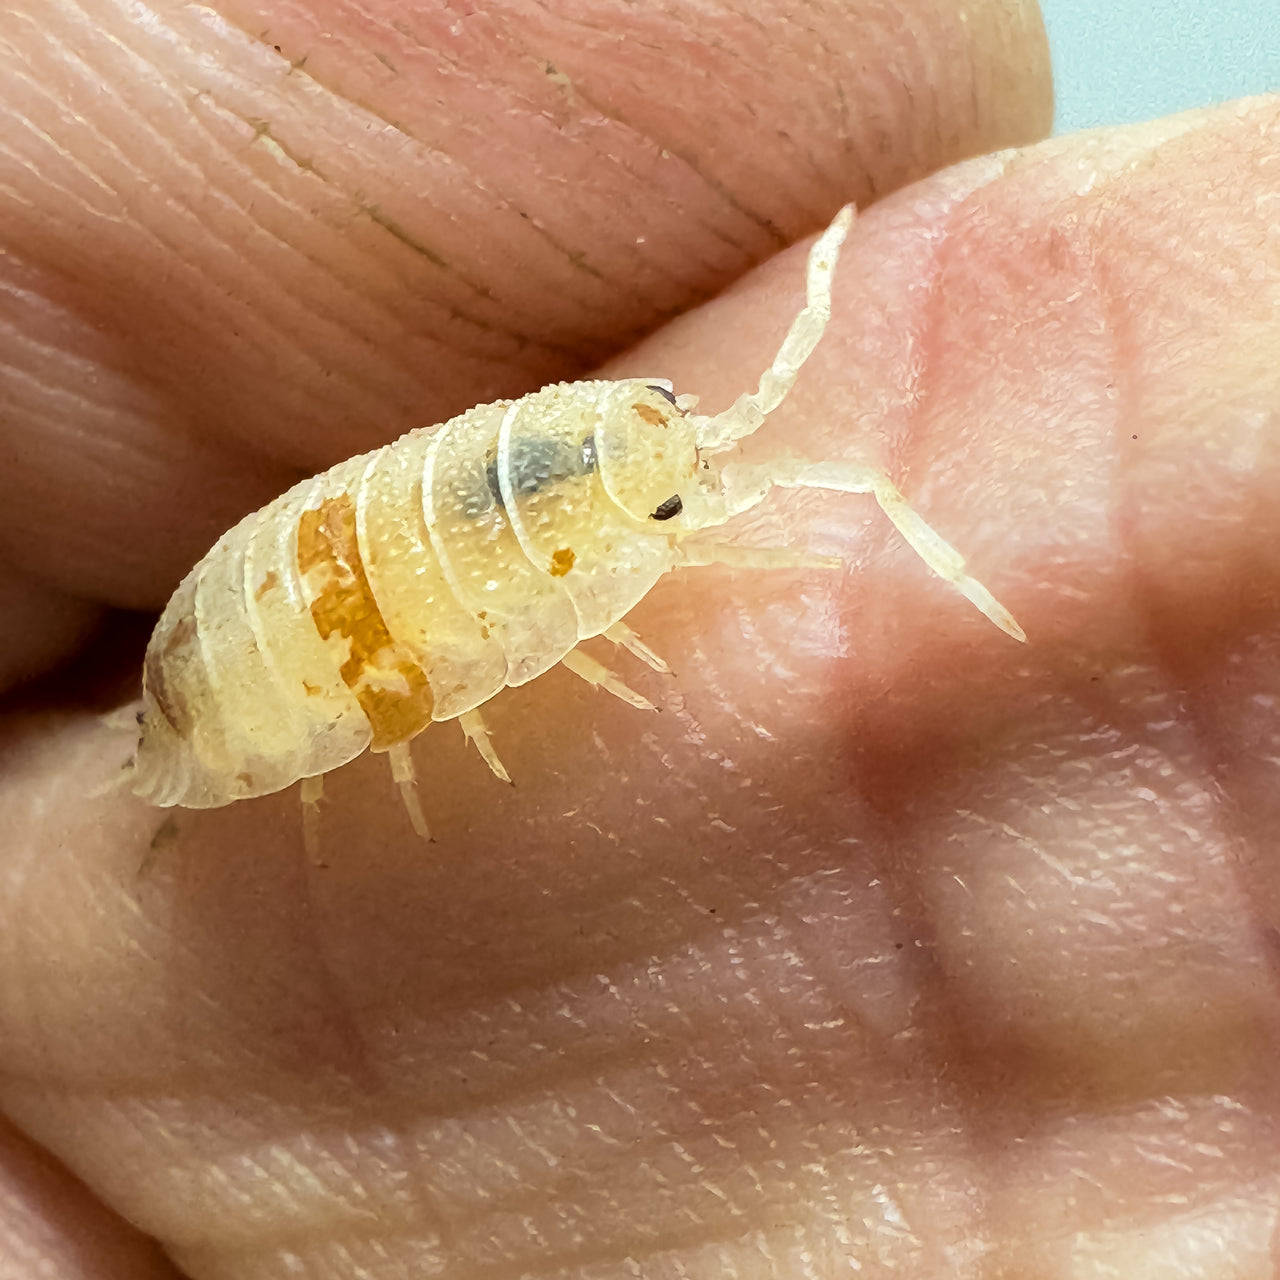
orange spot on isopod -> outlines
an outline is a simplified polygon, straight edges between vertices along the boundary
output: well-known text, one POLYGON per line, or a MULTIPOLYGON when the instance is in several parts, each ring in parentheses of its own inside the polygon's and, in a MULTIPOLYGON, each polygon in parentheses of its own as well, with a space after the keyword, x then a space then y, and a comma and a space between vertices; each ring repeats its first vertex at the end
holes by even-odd
POLYGON ((650 425, 657 426, 666 426, 668 421, 666 415, 656 408, 642 402, 636 402, 633 407, 637 414, 650 425))
POLYGON ((350 496, 344 493, 302 513, 298 529, 297 567, 315 594, 309 610, 322 639, 337 635, 349 641, 348 655, 340 670, 341 678, 355 695, 373 730, 371 749, 380 751, 410 739, 430 722, 434 699, 425 672, 388 630, 365 573, 358 548, 354 504, 350 496))
POLYGON ((549 571, 552 576, 560 577, 566 575, 573 567, 577 559, 571 548, 562 548, 553 553, 549 571))

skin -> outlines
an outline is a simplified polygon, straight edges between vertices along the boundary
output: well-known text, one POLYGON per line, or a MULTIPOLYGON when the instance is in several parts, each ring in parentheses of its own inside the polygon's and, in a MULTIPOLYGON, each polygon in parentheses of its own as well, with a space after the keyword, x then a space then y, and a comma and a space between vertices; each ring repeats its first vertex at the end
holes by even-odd
MULTIPOLYGON (((724 35, 696 52, 769 129, 707 149, 646 82, 639 133, 718 170, 715 183, 628 187, 590 129, 552 157, 533 133, 481 159, 543 218, 557 202, 540 186, 581 148, 584 172, 559 228, 613 282, 661 261, 614 309, 573 292, 573 267, 548 286, 513 271, 509 225, 480 215, 462 258, 527 335, 484 363, 472 329, 439 318, 458 299, 388 230, 325 211, 282 228, 306 261, 234 221, 207 295, 178 266, 210 249, 174 201, 127 203, 166 235, 128 247, 33 184, 8 258, 6 388, 38 339, 45 400, 9 415, 3 556, 23 571, 11 669, 54 673, 10 699, 0 738, 0 1101, 0 1274, 88 1277, 793 1276, 1032 1277, 1273 1275, 1277 1218, 1275 913, 1277 524, 1280 104, 1275 98, 945 166, 1045 132, 1048 80, 1037 17, 995 6, 851 14, 803 37, 835 57, 850 113, 884 144, 842 147, 830 77, 798 95, 724 35), (757 377, 799 302, 804 245, 774 248, 875 192, 842 257, 831 326, 790 399, 748 448, 879 461, 1027 628, 1025 649, 1000 634, 913 559, 866 498, 792 494, 750 521, 756 540, 840 550, 851 571, 703 572, 667 579, 629 620, 677 671, 669 680, 592 646, 665 709, 648 718, 557 671, 491 705, 493 737, 518 786, 504 789, 447 724, 414 747, 436 844, 414 839, 381 759, 367 756, 328 779, 322 867, 303 858, 296 792, 200 814, 154 811, 111 786, 132 744, 99 713, 132 695, 142 635, 120 624, 75 656, 96 610, 157 605, 222 527, 305 470, 506 390, 518 392, 620 346, 628 332, 768 258, 737 285, 606 365, 604 374, 668 376, 714 411, 757 377), (331 265, 360 241, 358 288, 331 265), (317 291, 297 314, 267 314, 304 285, 317 291), (756 182, 776 165, 787 205, 756 182)), ((363 165, 337 182, 430 239, 420 150, 395 147, 350 105, 375 93, 354 17, 223 9, 227 30, 164 48, 188 84, 229 67, 244 117, 284 110, 246 105, 305 51, 315 75, 281 146, 309 141, 314 166, 363 165)), ((586 26, 499 35, 472 63, 528 76, 530 47, 554 47, 561 129, 582 119, 599 53, 586 26)), ((261 141, 244 123, 200 164, 266 221, 261 141)), ((162 195, 205 134, 161 111, 168 142, 132 139, 162 195)), ((19 54, 55 94, 70 91, 35 54, 62 35, 44 12, 19 54)), ((378 109, 419 133, 431 113, 408 91, 378 109)), ((725 106, 699 78, 682 118, 721 122, 725 106)), ((378 47, 393 63, 413 57, 416 11, 378 47)), ((694 58, 668 8, 664 66, 694 58)), ((458 90, 459 135, 493 103, 458 90)), ((436 174, 432 210, 467 203, 436 174)), ((497 114, 490 135, 546 117, 497 114)), ((127 128, 108 94, 101 129, 127 128)))

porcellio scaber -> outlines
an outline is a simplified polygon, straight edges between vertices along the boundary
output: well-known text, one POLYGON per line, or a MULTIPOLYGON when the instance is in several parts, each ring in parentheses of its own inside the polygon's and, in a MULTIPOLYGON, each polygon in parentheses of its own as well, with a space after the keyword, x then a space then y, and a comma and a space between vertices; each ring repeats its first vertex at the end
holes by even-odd
POLYGON ((808 258, 806 300, 758 388, 715 417, 695 413, 697 401, 659 378, 555 384, 514 401, 482 405, 306 480, 232 528, 185 578, 166 607, 148 646, 133 790, 155 805, 207 808, 277 791, 299 780, 312 816, 322 776, 368 749, 387 753, 416 829, 425 834, 408 743, 432 721, 457 719, 499 778, 507 776, 489 740, 479 709, 501 689, 530 681, 558 663, 641 708, 651 705, 576 645, 602 634, 661 671, 667 669, 622 619, 671 569, 714 563, 770 566, 812 564, 817 558, 786 549, 748 548, 689 535, 720 527, 782 486, 871 494, 920 556, 1012 637, 1025 638, 1011 615, 964 568, 963 558, 914 512, 884 472, 846 462, 815 462, 786 457, 751 465, 718 457, 755 430, 786 395, 827 324, 836 258, 854 214, 847 206, 815 243, 808 258))

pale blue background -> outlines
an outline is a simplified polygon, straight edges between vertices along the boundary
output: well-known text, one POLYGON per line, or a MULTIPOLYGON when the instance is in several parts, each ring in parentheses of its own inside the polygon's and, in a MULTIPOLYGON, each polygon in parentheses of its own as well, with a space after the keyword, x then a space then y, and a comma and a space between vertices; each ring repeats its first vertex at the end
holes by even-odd
POLYGON ((1052 52, 1057 102, 1056 133, 1103 125, 1136 122, 1253 93, 1280 89, 1280 0, 1041 0, 1052 52))

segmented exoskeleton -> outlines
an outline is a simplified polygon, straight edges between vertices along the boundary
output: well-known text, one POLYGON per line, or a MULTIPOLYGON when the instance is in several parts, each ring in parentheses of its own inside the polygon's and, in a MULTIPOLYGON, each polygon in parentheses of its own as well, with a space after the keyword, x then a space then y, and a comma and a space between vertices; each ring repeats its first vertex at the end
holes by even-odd
POLYGON ((155 804, 205 808, 276 791, 302 778, 305 801, 314 806, 321 776, 367 749, 387 751, 416 828, 425 834, 408 744, 429 722, 456 718, 497 774, 506 779, 478 710, 503 687, 521 685, 559 663, 643 708, 650 704, 576 647, 584 639, 604 634, 662 671, 666 667, 621 621, 663 575, 678 566, 711 563, 811 564, 815 557, 686 542, 687 534, 724 524, 780 486, 870 493, 921 557, 1012 637, 1025 638, 1016 622, 980 583, 965 574, 963 559, 912 510, 884 472, 845 462, 722 463, 718 456, 757 428, 786 395, 829 320, 832 273, 853 212, 844 208, 809 253, 806 301, 758 388, 715 417, 693 413, 697 401, 657 379, 556 384, 514 401, 480 405, 436 428, 420 430, 303 482, 229 531, 182 582, 159 621, 147 651, 134 791, 155 804))

